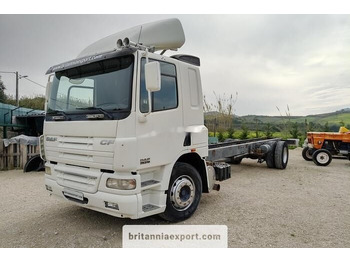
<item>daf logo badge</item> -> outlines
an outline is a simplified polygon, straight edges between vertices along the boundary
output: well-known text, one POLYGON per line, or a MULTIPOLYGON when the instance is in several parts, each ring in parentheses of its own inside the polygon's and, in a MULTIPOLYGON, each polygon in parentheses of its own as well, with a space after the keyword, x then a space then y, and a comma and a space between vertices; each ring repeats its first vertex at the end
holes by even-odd
POLYGON ((102 145, 107 145, 114 144, 114 140, 101 140, 100 143, 102 145))
POLYGON ((46 137, 46 141, 50 141, 53 142, 57 141, 57 138, 55 137, 46 137))

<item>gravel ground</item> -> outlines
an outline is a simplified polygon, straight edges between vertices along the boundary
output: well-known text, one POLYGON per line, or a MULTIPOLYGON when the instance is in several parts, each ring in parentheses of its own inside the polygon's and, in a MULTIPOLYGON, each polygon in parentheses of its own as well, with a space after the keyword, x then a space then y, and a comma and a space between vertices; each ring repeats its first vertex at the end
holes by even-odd
MULTIPOLYGON (((305 162, 301 156, 301 149, 290 150, 289 164, 286 170, 268 169, 265 164, 258 164, 255 160, 244 159, 240 165, 232 166, 232 178, 221 184, 221 191, 203 195, 198 209, 190 219, 179 224, 228 225, 228 247, 350 247, 350 160, 334 159, 329 167, 318 167, 312 162, 305 162)), ((43 173, 24 173, 20 170, 0 172, 0 196, 2 200, 0 204, 0 247, 122 247, 122 226, 129 224, 168 224, 157 216, 139 220, 121 219, 79 207, 60 199, 49 196, 44 188, 44 180, 43 173)))

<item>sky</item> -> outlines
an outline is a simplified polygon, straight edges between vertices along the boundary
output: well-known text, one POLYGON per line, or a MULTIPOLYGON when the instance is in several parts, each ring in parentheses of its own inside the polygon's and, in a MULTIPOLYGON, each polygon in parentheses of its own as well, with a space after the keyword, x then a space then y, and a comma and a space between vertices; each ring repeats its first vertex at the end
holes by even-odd
MULTIPOLYGON (((144 15, 140 14, 136 15, 20 15, 0 14, 0 71, 18 71, 20 75, 27 75, 28 79, 19 79, 19 96, 45 95, 45 88, 29 81, 31 80, 45 86, 47 81, 46 71, 49 67, 75 58, 88 45, 106 36, 137 25, 163 19, 176 17, 180 19, 184 29, 186 40, 185 44, 177 53, 194 55, 201 58, 201 72, 203 92, 209 102, 215 102, 214 92, 218 95, 227 97, 238 94, 237 101, 234 107, 236 115, 279 115, 278 107, 282 114, 289 108, 291 115, 305 115, 329 112, 350 107, 350 15, 329 15, 203 15, 144 15)), ((8 94, 15 95, 15 74, 0 74, 8 94)), ((175 53, 167 51, 167 56, 175 53)))

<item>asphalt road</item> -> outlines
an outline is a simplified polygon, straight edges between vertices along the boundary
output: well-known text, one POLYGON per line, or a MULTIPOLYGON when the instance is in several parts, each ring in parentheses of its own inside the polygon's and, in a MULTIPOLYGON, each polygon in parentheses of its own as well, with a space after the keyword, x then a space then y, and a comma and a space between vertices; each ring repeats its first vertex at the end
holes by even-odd
MULTIPOLYGON (((244 159, 240 165, 232 166, 232 178, 221 183, 221 191, 203 195, 196 213, 189 219, 178 224, 211 225, 228 225, 228 247, 350 247, 350 160, 334 159, 329 167, 319 167, 302 159, 300 149, 290 150, 289 164, 286 170, 268 169, 265 164, 258 164, 255 160, 244 159)), ((139 220, 121 219, 79 207, 69 202, 48 195, 45 189, 43 173, 24 173, 20 170, 0 172, 0 194, 1 198, 0 209, 0 247, 122 247, 122 225, 130 225, 169 224, 157 216, 139 220)))

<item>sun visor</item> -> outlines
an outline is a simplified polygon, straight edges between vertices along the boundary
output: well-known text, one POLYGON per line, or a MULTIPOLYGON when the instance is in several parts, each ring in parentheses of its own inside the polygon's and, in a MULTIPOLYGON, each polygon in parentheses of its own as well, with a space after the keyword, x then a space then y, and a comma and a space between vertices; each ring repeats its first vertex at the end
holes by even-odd
POLYGON ((134 53, 137 49, 129 47, 131 48, 125 48, 121 50, 91 55, 86 56, 65 62, 51 67, 47 70, 46 74, 50 74, 56 72, 88 64, 99 61, 104 60, 111 58, 127 55, 134 53))

